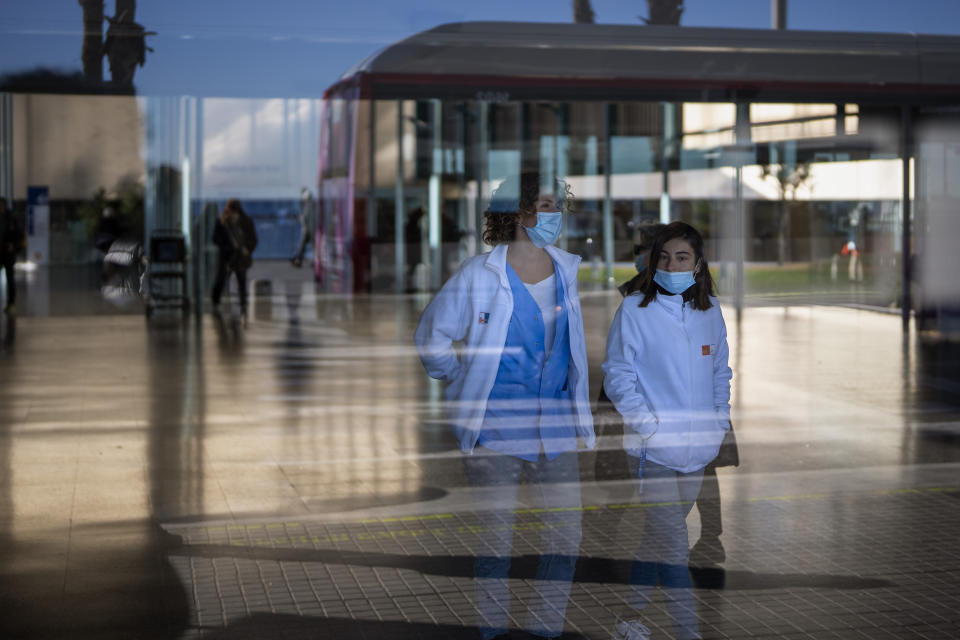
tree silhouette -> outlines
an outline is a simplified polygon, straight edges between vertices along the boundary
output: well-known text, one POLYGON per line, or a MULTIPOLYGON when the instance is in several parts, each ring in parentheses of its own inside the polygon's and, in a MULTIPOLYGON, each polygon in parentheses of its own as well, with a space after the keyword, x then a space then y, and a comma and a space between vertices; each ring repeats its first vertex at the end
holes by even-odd
POLYGON ((116 15, 108 18, 109 26, 103 46, 103 53, 108 59, 111 72, 111 82, 116 88, 129 91, 133 91, 133 78, 138 64, 141 68, 146 62, 146 51, 154 51, 146 45, 146 36, 155 35, 156 32, 149 32, 140 24, 134 21, 137 0, 116 0, 116 15))
POLYGON ((798 189, 809 181, 810 175, 810 162, 802 162, 795 165, 789 165, 782 163, 775 163, 761 166, 761 178, 766 179, 773 179, 777 185, 779 197, 777 208, 777 246, 778 264, 781 265, 790 260, 789 250, 790 214, 787 199, 795 200, 798 189))
POLYGON ((595 22, 595 14, 592 8, 590 0, 574 0, 573 3, 574 23, 582 23, 591 24, 595 22))
POLYGON ((83 12, 83 26, 82 57, 83 73, 86 80, 90 85, 96 85, 102 83, 102 65, 103 49, 102 39, 104 16, 104 0, 78 0, 83 12))
POLYGON ((647 25, 679 25, 684 8, 682 0, 647 0, 648 8, 648 17, 639 16, 647 25))
POLYGON ((104 0, 77 0, 83 10, 83 20, 84 26, 82 52, 83 74, 88 86, 95 87, 103 84, 102 60, 106 55, 110 67, 112 88, 125 92, 132 92, 134 74, 138 65, 142 67, 145 63, 147 51, 152 51, 146 44, 146 37, 156 33, 145 29, 141 24, 135 22, 136 0, 115 0, 115 15, 111 17, 104 14, 104 0), (109 23, 104 40, 103 33, 103 23, 105 19, 109 23))

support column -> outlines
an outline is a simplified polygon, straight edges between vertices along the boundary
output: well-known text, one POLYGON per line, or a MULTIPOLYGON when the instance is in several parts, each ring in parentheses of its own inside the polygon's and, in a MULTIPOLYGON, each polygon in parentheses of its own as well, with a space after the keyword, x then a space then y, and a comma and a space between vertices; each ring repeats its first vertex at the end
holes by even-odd
POLYGON ((204 213, 205 207, 203 184, 204 117, 204 97, 196 98, 194 111, 195 115, 194 136, 194 174, 193 193, 198 204, 198 209, 192 213, 192 253, 194 260, 194 295, 193 306, 196 317, 202 316, 208 279, 207 250, 208 245, 211 241, 206 232, 207 227, 204 213))
POLYGON ((442 275, 441 228, 441 181, 443 169, 442 146, 441 138, 442 130, 442 105, 440 99, 432 99, 431 104, 431 133, 432 149, 431 174, 429 180, 429 231, 428 235, 430 259, 430 291, 435 291, 440 288, 442 275))
POLYGON ((745 295, 745 277, 744 268, 745 260, 746 220, 745 201, 743 195, 743 167, 749 160, 748 156, 751 140, 750 117, 750 103, 736 103, 735 137, 736 149, 735 166, 736 170, 735 185, 735 214, 736 218, 735 229, 735 285, 734 299, 738 325, 742 318, 745 295))
POLYGON ((10 92, 0 93, 0 198, 5 199, 11 211, 13 203, 13 163, 14 159, 13 152, 13 97, 10 92))
POLYGON ((667 225, 671 220, 671 205, 669 191, 669 179, 670 159, 673 154, 673 147, 676 134, 676 105, 672 103, 662 103, 661 113, 662 133, 660 161, 661 177, 660 212, 660 222, 667 225))
POLYGON ((902 163, 902 184, 901 207, 902 228, 901 241, 901 278, 902 282, 901 303, 901 312, 902 328, 904 333, 909 332, 909 326, 912 304, 911 296, 912 264, 912 205, 910 189, 911 181, 911 166, 910 161, 913 154, 913 126, 911 110, 909 106, 901 106, 901 131, 899 152, 902 163))
POLYGON ((401 293, 405 292, 406 258, 405 215, 405 203, 404 182, 405 178, 404 163, 404 102, 401 98, 396 103, 397 112, 396 125, 397 157, 394 195, 395 257, 395 293, 401 293))
POLYGON ((146 148, 147 152, 146 165, 147 172, 145 202, 144 244, 148 253, 150 233, 156 229, 176 229, 181 227, 181 148, 181 119, 178 99, 169 97, 147 97, 146 102, 146 148))
MULTIPOLYGON (((476 205, 476 227, 478 231, 478 236, 482 234, 484 223, 483 213, 485 205, 489 198, 488 174, 489 170, 488 146, 489 142, 489 107, 486 101, 477 101, 478 110, 477 121, 478 128, 477 139, 477 147, 476 178, 477 182, 476 205)), ((474 242, 477 248, 476 253, 481 253, 482 239, 475 237, 474 242)))
POLYGON ((614 235, 612 201, 612 186, 611 181, 613 168, 612 163, 611 139, 612 135, 614 104, 605 103, 603 107, 604 111, 603 125, 604 131, 604 157, 603 164, 604 194, 602 223, 604 263, 604 288, 612 288, 615 284, 613 274, 614 246, 614 235))
MULTIPOLYGON (((369 166, 368 177, 369 183, 366 208, 366 236, 371 239, 377 237, 376 192, 376 151, 377 147, 376 136, 377 100, 370 98, 369 103, 369 141, 368 154, 369 166)), ((373 262, 373 255, 372 246, 370 246, 367 268, 371 271, 370 275, 372 278, 373 262)))

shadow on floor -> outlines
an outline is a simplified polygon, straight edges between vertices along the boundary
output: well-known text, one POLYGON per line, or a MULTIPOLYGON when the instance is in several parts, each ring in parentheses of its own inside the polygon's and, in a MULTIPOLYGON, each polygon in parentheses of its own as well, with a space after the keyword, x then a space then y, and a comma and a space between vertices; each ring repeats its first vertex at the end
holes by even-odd
POLYGON ((178 638, 187 627, 189 616, 187 594, 164 552, 181 541, 150 522, 136 522, 117 527, 99 526, 76 529, 67 559, 63 559, 64 549, 59 543, 5 542, 0 557, 0 638, 40 638, 82 640, 116 640, 134 638, 145 640, 178 638))
MULTIPOLYGON (((304 617, 280 614, 254 614, 217 631, 207 631, 203 637, 208 640, 232 640, 236 639, 253 640, 282 638, 286 640, 315 640, 319 638, 359 640, 480 640, 481 636, 477 628, 457 625, 417 623, 398 621, 355 620, 347 618, 304 617)), ((560 636, 560 640, 585 640, 583 635, 568 632, 560 636)))
MULTIPOLYGON (((473 577, 476 558, 472 556, 431 556, 307 549, 284 549, 230 546, 226 545, 186 545, 177 549, 171 549, 171 554, 193 557, 303 562, 406 569, 428 574, 464 578, 473 577)), ((892 587, 896 584, 886 579, 824 574, 763 574, 746 571, 727 571, 718 568, 700 569, 692 569, 695 584, 700 588, 732 590, 756 590, 798 587, 844 589, 862 589, 892 587)), ((631 561, 618 559, 578 557, 574 581, 580 583, 629 584, 631 561)), ((540 557, 535 555, 524 555, 511 558, 510 578, 535 580, 540 557)))

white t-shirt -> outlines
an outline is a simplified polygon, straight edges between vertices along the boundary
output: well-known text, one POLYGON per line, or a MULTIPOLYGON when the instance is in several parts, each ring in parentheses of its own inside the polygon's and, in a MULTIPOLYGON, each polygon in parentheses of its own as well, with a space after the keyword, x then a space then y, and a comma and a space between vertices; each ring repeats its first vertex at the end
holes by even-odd
POLYGON ((549 356, 555 336, 557 311, 556 278, 555 272, 543 280, 535 284, 523 283, 532 296, 540 309, 545 331, 544 335, 546 356, 549 356))

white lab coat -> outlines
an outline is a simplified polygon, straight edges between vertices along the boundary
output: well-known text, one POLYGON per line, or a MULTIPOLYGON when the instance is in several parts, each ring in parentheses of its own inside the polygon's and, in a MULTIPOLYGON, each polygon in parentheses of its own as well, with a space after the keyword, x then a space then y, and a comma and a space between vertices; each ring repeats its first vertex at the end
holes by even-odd
MULTIPOLYGON (((448 382, 445 393, 447 417, 463 451, 472 452, 477 442, 486 410, 486 404, 495 380, 513 311, 513 298, 506 270, 507 244, 496 246, 491 252, 469 258, 445 284, 423 312, 415 334, 415 342, 422 362, 429 376, 448 382)), ((577 275, 580 257, 548 245, 546 249, 558 266, 565 292, 568 313, 571 358, 570 375, 576 432, 588 448, 594 448, 595 438, 589 397, 587 361, 583 322, 577 289, 577 275)))
POLYGON ((703 467, 716 457, 726 431, 729 427, 731 370, 728 365, 728 349, 725 326, 717 299, 711 298, 714 306, 704 311, 695 310, 678 295, 659 294, 644 309, 638 306, 643 297, 643 293, 634 293, 624 299, 616 314, 608 336, 606 358, 602 366, 605 392, 624 419, 624 447, 630 455, 639 456, 646 440, 646 459, 681 472, 693 472, 703 467))

